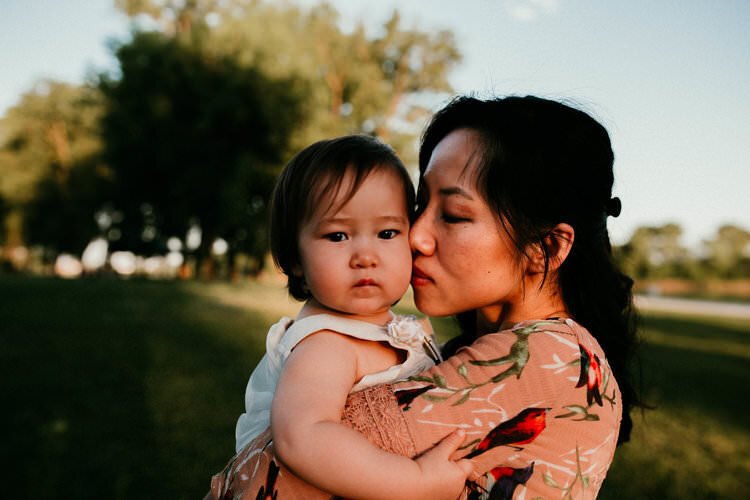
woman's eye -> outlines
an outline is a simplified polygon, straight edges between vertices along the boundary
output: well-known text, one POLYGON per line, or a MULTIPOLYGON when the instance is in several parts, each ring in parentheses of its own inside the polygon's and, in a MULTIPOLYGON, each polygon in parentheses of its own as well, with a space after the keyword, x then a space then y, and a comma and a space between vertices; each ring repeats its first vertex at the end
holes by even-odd
POLYGON ((393 229, 389 229, 378 232, 378 236, 379 238, 389 240, 395 238, 400 232, 400 231, 393 229))
POLYGON ((324 235, 324 239, 326 239, 332 242, 338 242, 343 241, 347 239, 347 235, 345 233, 341 232, 335 232, 324 235))
POLYGON ((442 213, 442 218, 446 223, 450 224, 454 224, 469 221, 469 219, 464 217, 460 217, 445 213, 443 215, 442 213))

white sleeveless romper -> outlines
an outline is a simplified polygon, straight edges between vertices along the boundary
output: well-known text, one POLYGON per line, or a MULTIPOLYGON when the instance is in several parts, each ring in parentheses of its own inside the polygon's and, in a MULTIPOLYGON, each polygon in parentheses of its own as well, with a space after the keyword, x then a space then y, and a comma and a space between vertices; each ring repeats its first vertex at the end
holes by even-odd
POLYGON ((285 316, 270 328, 266 340, 266 353, 251 374, 245 393, 245 412, 239 418, 236 425, 236 448, 237 452, 270 425, 270 410, 273 397, 284 363, 295 346, 306 337, 321 330, 329 330, 360 339, 388 343, 394 347, 406 351, 406 360, 383 371, 366 375, 352 388, 351 393, 376 385, 402 380, 425 370, 440 361, 439 352, 432 336, 424 331, 423 327, 414 316, 393 314, 393 319, 385 326, 319 313, 295 321, 285 316))

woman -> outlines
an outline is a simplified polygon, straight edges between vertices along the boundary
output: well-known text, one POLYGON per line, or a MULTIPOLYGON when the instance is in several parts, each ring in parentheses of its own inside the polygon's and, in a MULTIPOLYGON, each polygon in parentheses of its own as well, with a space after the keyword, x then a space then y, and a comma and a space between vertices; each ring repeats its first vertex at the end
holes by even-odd
MULTIPOLYGON (((463 333, 445 346, 446 362, 410 380, 351 394, 343 420, 384 450, 408 456, 421 454, 458 427, 467 435, 455 458, 471 458, 476 472, 463 493, 470 498, 555 497, 596 497, 618 442, 627 439, 630 431, 629 408, 636 399, 627 368, 636 343, 630 279, 619 272, 612 261, 605 219, 620 214, 619 199, 611 197, 613 156, 607 131, 587 114, 557 102, 533 97, 514 97, 486 100, 458 98, 436 114, 424 135, 421 147, 417 218, 409 235, 414 258, 412 283, 417 307, 429 316, 456 315, 463 333)), ((214 495, 284 498, 326 496, 295 477, 274 459, 269 430, 243 450, 211 484, 214 495)))

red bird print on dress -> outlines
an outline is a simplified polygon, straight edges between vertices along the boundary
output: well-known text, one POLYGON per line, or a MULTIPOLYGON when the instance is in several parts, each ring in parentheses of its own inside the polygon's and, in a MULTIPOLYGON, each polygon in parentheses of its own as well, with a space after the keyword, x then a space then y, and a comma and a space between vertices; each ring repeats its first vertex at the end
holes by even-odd
POLYGON ((525 484, 533 474, 534 466, 533 461, 528 467, 516 469, 509 467, 495 467, 486 474, 491 476, 493 482, 488 485, 489 491, 475 483, 469 483, 469 487, 471 491, 466 500, 478 500, 481 498, 487 498, 490 500, 508 500, 512 499, 515 490, 519 484, 525 484))
POLYGON ((274 490, 276 481, 280 469, 273 460, 270 463, 268 468, 265 486, 261 487, 256 496, 256 500, 276 500, 278 492, 274 490))
POLYGON ((580 374, 576 389, 586 385, 587 391, 587 402, 590 407, 595 399, 599 406, 603 406, 600 390, 602 379, 601 367, 599 357, 586 349, 583 345, 579 344, 581 356, 580 361, 580 374))
POLYGON ((497 446, 510 446, 520 450, 517 445, 526 444, 534 440, 544 429, 546 425, 546 414, 549 409, 545 408, 527 408, 514 417, 501 423, 489 432, 477 445, 473 451, 463 458, 471 458, 479 455, 497 446))
POLYGON ((403 407, 403 411, 408 411, 413 400, 420 395, 436 387, 433 384, 418 388, 399 390, 394 392, 398 404, 403 407))

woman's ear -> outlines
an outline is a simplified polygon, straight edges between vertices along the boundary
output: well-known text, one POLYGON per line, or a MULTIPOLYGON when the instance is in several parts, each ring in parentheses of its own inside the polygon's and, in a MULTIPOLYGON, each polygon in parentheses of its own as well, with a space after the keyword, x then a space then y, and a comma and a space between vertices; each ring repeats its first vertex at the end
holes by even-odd
MULTIPOLYGON (((547 249, 547 254, 549 258, 547 268, 547 272, 557 271, 570 253, 574 241, 575 231, 568 223, 559 223, 551 230, 547 234, 544 239, 544 244, 547 249)), ((530 256, 529 271, 536 273, 545 273, 545 255, 541 245, 537 245, 534 249, 530 256)))

